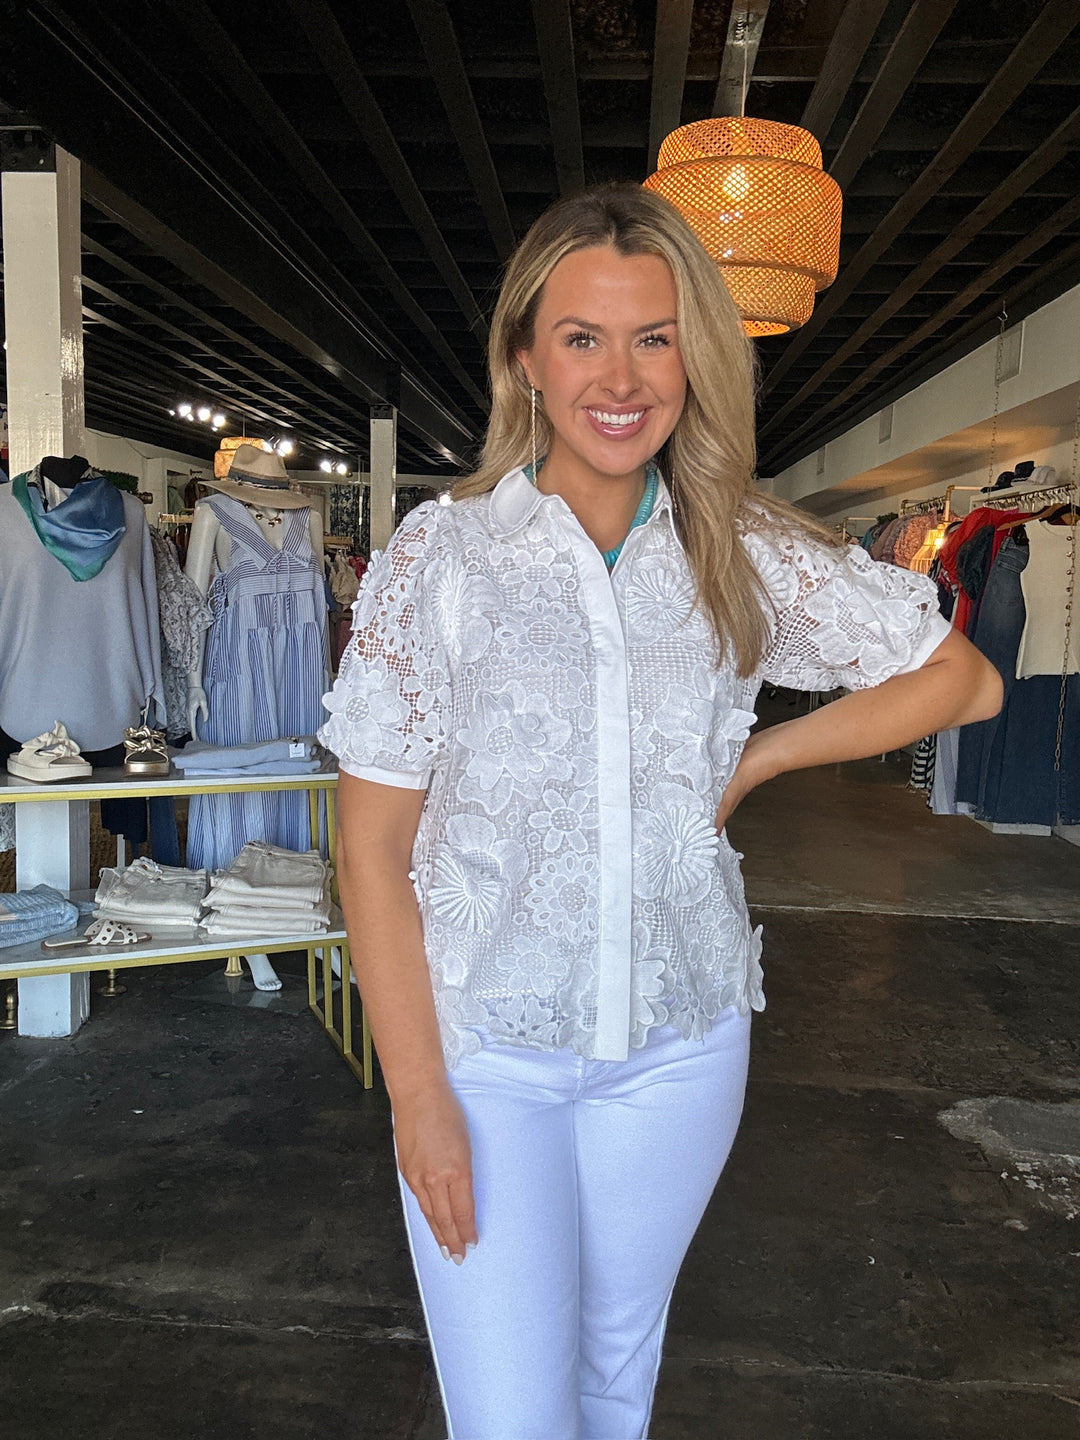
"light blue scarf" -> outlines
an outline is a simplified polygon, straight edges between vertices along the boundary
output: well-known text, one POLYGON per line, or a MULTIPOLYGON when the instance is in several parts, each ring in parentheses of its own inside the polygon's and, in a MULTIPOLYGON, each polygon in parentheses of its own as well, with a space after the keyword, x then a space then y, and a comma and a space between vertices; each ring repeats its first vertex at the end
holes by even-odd
POLYGON ((77 582, 89 580, 98 574, 118 547, 126 529, 122 494, 108 480, 92 471, 87 472, 94 477, 80 481, 59 505, 46 508, 40 484, 40 466, 17 477, 11 481, 13 496, 23 510, 45 548, 65 567, 77 582))

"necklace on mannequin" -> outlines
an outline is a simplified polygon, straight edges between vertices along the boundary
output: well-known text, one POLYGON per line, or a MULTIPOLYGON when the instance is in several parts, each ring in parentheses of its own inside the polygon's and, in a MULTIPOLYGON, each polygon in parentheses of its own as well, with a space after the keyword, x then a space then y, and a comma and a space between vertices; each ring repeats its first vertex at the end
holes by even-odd
POLYGON ((258 521, 266 520, 267 524, 272 527, 277 526, 282 524, 282 516, 281 511, 254 509, 254 518, 258 521))

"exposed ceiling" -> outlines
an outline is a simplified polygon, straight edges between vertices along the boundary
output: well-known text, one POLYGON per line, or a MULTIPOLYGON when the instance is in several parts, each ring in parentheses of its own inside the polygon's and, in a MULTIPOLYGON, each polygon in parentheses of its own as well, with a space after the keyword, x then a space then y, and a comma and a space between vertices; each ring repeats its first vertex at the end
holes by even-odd
POLYGON ((432 474, 459 468, 473 457, 485 422, 485 323, 512 243, 557 194, 594 179, 643 180, 664 134, 679 123, 737 109, 746 77, 746 113, 808 126, 845 194, 840 276, 801 332, 758 342, 763 371, 759 432, 761 474, 775 473, 989 337, 1003 308, 1012 322, 1080 281, 1080 5, 1070 0, 782 0, 594 0, 155 0, 0 0, 0 122, 8 149, 36 143, 24 127, 33 122, 84 162, 84 267, 88 421, 97 427, 199 453, 212 438, 166 412, 181 398, 205 399, 256 434, 292 433, 309 461, 324 449, 364 455, 370 404, 398 405, 401 469, 432 474))

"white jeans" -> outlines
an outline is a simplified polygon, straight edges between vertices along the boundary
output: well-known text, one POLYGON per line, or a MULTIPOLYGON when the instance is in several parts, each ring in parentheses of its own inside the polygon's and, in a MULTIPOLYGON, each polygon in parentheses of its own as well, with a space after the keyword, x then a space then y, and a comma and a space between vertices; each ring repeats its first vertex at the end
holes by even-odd
POLYGON ((460 1062, 449 1077, 467 1118, 472 1145, 479 1242, 460 1267, 443 1259, 412 1193, 402 1184, 407 1228, 448 1423, 449 1440, 642 1440, 646 1436, 670 1297, 678 1270, 734 1141, 744 1098, 751 1018, 725 1009, 703 1041, 687 1041, 669 1026, 653 1032, 647 1045, 622 1062, 585 1061, 569 1051, 539 1052, 486 1041, 481 1052, 460 1062))

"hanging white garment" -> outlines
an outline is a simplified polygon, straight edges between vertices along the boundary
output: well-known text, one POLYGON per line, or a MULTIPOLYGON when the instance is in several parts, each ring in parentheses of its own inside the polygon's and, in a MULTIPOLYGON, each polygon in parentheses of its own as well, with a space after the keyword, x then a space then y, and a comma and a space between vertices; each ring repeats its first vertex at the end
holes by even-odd
MULTIPOLYGON (((1073 527, 1040 522, 1026 524, 1030 559, 1020 576, 1026 611, 1026 619, 1018 651, 1016 679, 1025 679, 1040 675, 1062 675, 1065 658, 1066 636, 1066 598, 1072 544, 1080 545, 1080 535, 1074 535, 1073 527)), ((1070 633, 1068 673, 1080 673, 1080 616, 1078 612, 1070 633)))

